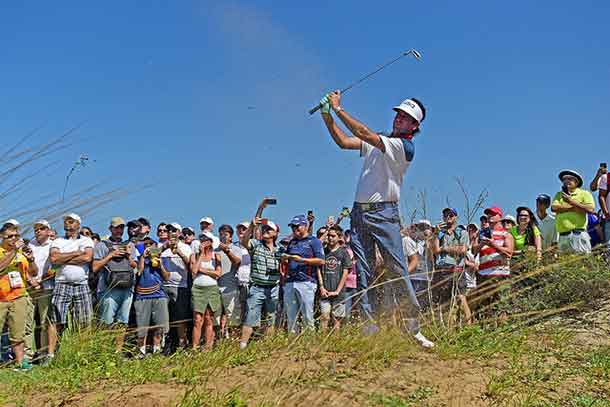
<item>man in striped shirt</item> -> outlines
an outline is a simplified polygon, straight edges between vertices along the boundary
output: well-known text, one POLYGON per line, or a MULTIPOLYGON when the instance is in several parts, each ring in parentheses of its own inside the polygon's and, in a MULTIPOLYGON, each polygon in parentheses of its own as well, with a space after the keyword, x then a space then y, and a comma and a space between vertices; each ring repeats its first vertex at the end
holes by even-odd
POLYGON ((268 331, 272 330, 275 324, 275 318, 279 295, 279 286, 280 274, 279 270, 280 254, 276 241, 278 234, 278 228, 273 222, 267 221, 262 225, 260 216, 262 211, 259 206, 259 212, 240 240, 242 246, 248 248, 251 260, 250 267, 250 286, 246 301, 246 310, 239 347, 243 350, 247 345, 254 328, 260 326, 263 312, 267 315, 268 331), (255 227, 260 227, 260 240, 252 239, 255 227))

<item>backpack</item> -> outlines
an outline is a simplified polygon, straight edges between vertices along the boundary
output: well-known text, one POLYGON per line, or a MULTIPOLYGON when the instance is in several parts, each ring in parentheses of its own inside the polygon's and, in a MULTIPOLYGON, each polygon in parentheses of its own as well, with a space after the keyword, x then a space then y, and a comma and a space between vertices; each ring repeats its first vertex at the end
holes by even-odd
MULTIPOLYGON (((116 288, 120 288, 124 289, 133 287, 135 282, 135 277, 134 272, 130 265, 129 258, 122 257, 120 258, 113 258, 104 266, 105 274, 104 278, 108 289, 116 288)), ((111 251, 114 250, 113 243, 108 241, 101 242, 111 251)))

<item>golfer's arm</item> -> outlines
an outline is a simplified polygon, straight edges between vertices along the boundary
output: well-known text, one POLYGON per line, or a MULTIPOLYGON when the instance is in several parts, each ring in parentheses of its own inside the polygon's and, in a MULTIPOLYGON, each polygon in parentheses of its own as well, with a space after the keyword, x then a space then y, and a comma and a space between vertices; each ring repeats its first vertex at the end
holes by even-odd
POLYGON ((385 153, 385 146, 381 140, 380 136, 376 133, 372 131, 366 126, 354 118, 349 115, 345 110, 340 110, 336 114, 355 137, 373 146, 378 148, 385 153))
POLYGON ((334 141, 339 147, 343 149, 354 150, 360 150, 362 141, 358 138, 350 137, 337 126, 330 114, 322 114, 322 117, 329 132, 334 141))

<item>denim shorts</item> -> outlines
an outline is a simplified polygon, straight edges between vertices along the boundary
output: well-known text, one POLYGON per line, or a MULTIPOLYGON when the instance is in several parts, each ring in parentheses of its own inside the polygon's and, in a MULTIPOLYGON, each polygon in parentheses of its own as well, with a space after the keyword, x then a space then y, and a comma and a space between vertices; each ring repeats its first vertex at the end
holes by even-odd
POLYGON ((133 298, 133 292, 131 288, 114 288, 102 293, 99 302, 99 306, 100 320, 105 324, 110 325, 114 323, 127 324, 129 323, 129 315, 133 298))
POLYGON ((250 288, 246 302, 246 313, 244 325, 252 327, 256 327, 260 326, 261 320, 261 316, 264 310, 271 327, 274 325, 279 295, 279 287, 278 285, 266 287, 262 286, 254 285, 250 287, 250 288))

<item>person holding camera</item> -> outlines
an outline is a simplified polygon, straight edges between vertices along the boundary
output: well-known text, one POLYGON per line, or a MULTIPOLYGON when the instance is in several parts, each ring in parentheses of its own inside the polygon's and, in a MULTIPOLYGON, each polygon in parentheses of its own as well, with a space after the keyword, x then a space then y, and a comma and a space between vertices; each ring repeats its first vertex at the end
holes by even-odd
POLYGON ((152 353, 161 352, 163 336, 169 332, 168 298, 163 289, 163 283, 169 279, 170 275, 160 260, 161 251, 150 237, 146 237, 143 242, 144 246, 143 255, 139 257, 134 297, 134 306, 137 329, 137 345, 139 350, 138 357, 145 357, 147 348, 147 337, 151 332, 152 338, 152 353))
POLYGON ((199 242, 199 250, 191 255, 190 266, 193 280, 192 287, 192 295, 191 299, 193 312, 192 349, 195 350, 199 349, 202 331, 204 336, 205 346, 205 350, 211 350, 214 344, 215 337, 214 326, 218 324, 222 310, 222 305, 218 282, 221 275, 221 262, 220 255, 213 248, 212 233, 205 232, 200 235, 199 242))
MULTIPOLYGON (((167 224, 168 238, 165 243, 159 246, 161 253, 160 257, 166 270, 170 273, 170 278, 164 281, 164 290, 168 297, 168 306, 171 326, 175 328, 175 335, 172 334, 172 338, 177 338, 177 347, 186 347, 188 341, 187 334, 187 330, 189 321, 192 317, 191 298, 191 289, 189 285, 189 279, 190 261, 192 253, 191 247, 178 239, 178 225, 167 224)), ((166 344, 168 352, 175 348, 176 343, 171 343, 167 340, 166 344)))
POLYGON ((9 339, 15 356, 16 370, 29 370, 33 367, 25 357, 24 352, 24 345, 26 330, 26 321, 30 304, 29 296, 26 290, 26 282, 38 274, 38 270, 31 250, 26 254, 21 253, 24 243, 20 236, 18 227, 10 223, 5 223, 0 230, 0 236, 2 240, 0 244, 0 329, 4 329, 4 323, 8 322, 9 339))
MULTIPOLYGON (((94 247, 93 256, 92 272, 99 275, 97 290, 97 295, 99 302, 99 317, 102 323, 108 326, 117 325, 124 328, 128 325, 130 312, 133 299, 133 292, 138 254, 133 244, 123 240, 124 231, 126 224, 122 217, 113 217, 109 226, 110 236, 107 240, 103 240, 94 247)), ((124 339, 124 333, 120 333, 117 339, 117 351, 121 351, 124 339)))
MULTIPOLYGON (((599 170, 598 170, 596 178, 598 178, 596 186, 599 191, 598 200, 601 210, 601 219, 603 230, 603 240, 606 245, 610 245, 610 177, 608 176, 606 163, 601 163, 599 170)), ((591 188, 592 192, 596 189, 591 188)))
POLYGON ((433 285, 437 285, 435 298, 439 304, 452 303, 457 297, 465 292, 466 288, 466 281, 464 275, 464 258, 470 244, 468 234, 465 230, 458 226, 458 211, 454 208, 445 208, 442 212, 443 222, 435 228, 432 243, 432 253, 436 256, 435 273, 433 280, 433 285))
POLYGON ((238 276, 238 270, 241 263, 241 252, 238 246, 233 243, 233 237, 234 231, 232 226, 225 224, 220 226, 218 230, 220 241, 217 251, 220 256, 221 262, 221 275, 218 282, 223 307, 220 325, 220 333, 226 338, 230 337, 229 329, 239 328, 241 324, 241 318, 242 312, 240 298, 240 290, 238 276))
POLYGON ((556 214, 556 228, 559 235, 558 245, 560 253, 576 253, 583 254, 591 252, 591 246, 590 237, 587 232, 587 215, 595 213, 595 204, 591 193, 581 188, 583 184, 583 179, 576 171, 570 170, 564 170, 559 173, 559 178, 562 183, 562 190, 555 195, 551 208, 556 214))
POLYGON ((246 301, 246 309, 240 342, 240 349, 246 348, 254 329, 262 324, 262 316, 266 317, 265 323, 268 334, 274 330, 278 308, 280 285, 280 249, 276 242, 278 235, 278 228, 273 222, 268 221, 263 224, 261 218, 263 210, 268 204, 268 199, 264 199, 261 203, 252 222, 248 224, 248 228, 240 237, 240 242, 242 247, 248 248, 250 255, 250 283, 246 301), (256 228, 260 228, 259 239, 254 237, 256 228))

